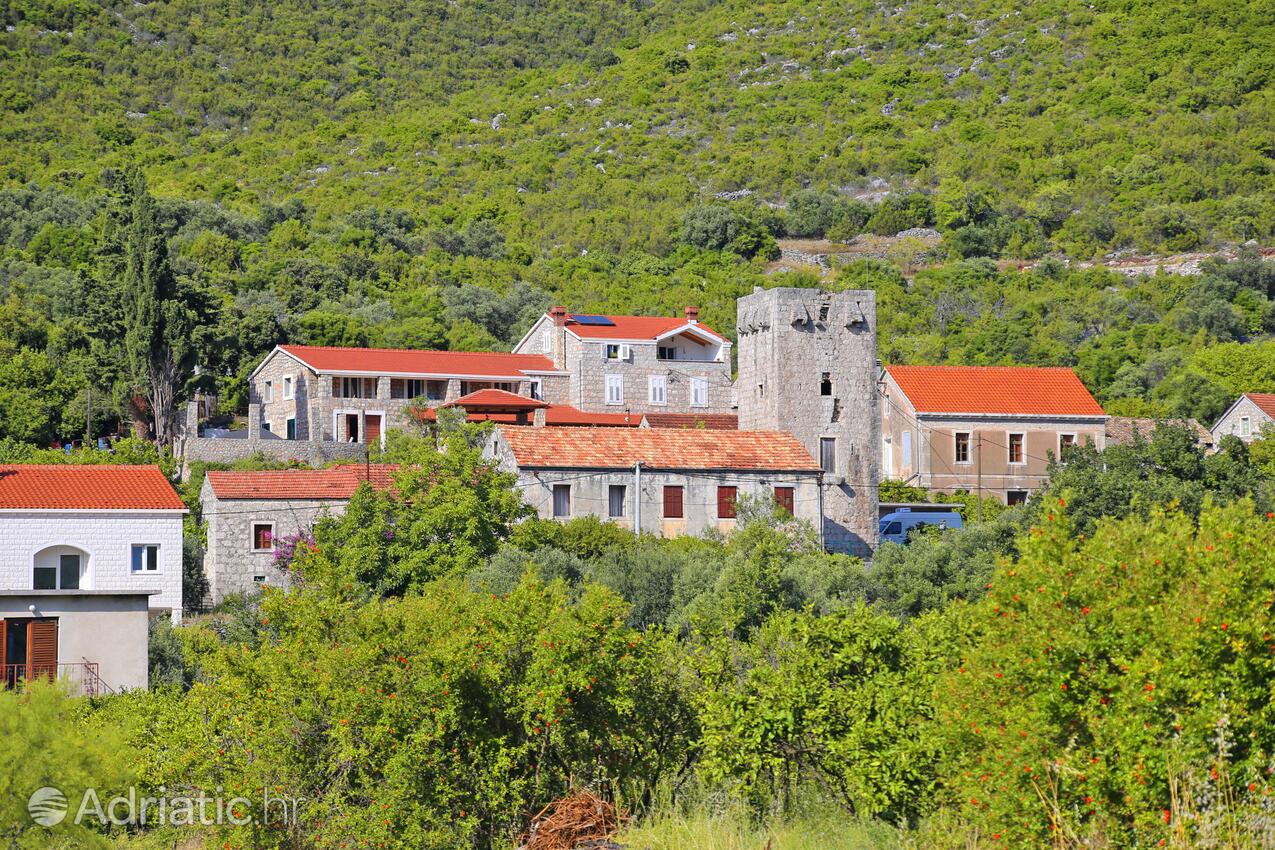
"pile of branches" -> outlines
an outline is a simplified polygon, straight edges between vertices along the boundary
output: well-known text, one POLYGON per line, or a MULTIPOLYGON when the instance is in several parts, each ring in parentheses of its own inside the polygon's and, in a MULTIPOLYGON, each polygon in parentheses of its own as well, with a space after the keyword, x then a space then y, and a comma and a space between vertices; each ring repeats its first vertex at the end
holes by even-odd
POLYGON ((550 803, 533 818, 528 831, 522 838, 523 850, 574 850, 581 845, 604 846, 608 839, 615 835, 628 817, 625 813, 586 790, 576 790, 564 798, 550 803))

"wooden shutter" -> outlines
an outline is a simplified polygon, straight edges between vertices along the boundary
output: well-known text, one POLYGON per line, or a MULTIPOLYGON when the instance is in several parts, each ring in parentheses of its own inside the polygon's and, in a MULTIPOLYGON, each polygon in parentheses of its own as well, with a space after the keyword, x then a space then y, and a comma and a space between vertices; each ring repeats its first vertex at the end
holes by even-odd
POLYGON ((57 619, 38 619, 30 621, 28 637, 28 662, 29 678, 45 677, 51 680, 56 679, 58 659, 58 638, 57 619))
POLYGON ((719 518, 736 518, 735 503, 737 496, 737 487, 733 486, 719 486, 717 490, 717 514, 719 518))
POLYGON ((790 514, 795 514, 794 507, 795 503, 793 487, 776 487, 774 491, 776 503, 790 514))
POLYGON ((680 486, 665 486, 663 490, 663 516, 666 518, 683 518, 683 488, 680 486))
POLYGON ((366 443, 370 445, 379 441, 381 429, 381 417, 378 415, 365 415, 365 431, 364 438, 366 443))

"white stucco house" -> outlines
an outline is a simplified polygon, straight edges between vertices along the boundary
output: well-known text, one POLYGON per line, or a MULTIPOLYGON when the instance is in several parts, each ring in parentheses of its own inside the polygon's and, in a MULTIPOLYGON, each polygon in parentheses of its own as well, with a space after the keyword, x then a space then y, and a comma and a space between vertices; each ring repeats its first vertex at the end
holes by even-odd
POLYGON ((182 606, 182 518, 187 510, 164 474, 155 466, 0 465, 0 666, 5 684, 39 676, 69 678, 85 693, 147 686, 148 618, 163 615, 180 622, 182 606))

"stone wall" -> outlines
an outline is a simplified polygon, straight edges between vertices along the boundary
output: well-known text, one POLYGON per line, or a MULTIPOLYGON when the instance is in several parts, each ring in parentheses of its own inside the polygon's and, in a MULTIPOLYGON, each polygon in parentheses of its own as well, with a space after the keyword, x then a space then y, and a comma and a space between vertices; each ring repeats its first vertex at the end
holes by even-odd
POLYGON ((191 463, 198 461, 209 463, 230 463, 258 455, 282 462, 297 461, 316 467, 324 466, 336 461, 361 462, 367 458, 367 445, 302 439, 291 440, 262 437, 260 405, 249 404, 249 428, 236 436, 213 438, 193 435, 198 434, 198 409, 193 401, 187 407, 182 436, 176 440, 175 454, 182 459, 182 481, 189 480, 191 463))
POLYGON ((876 543, 879 470, 880 410, 877 388, 875 292, 867 291, 824 292, 816 289, 780 288, 758 291, 737 301, 738 369, 735 392, 741 429, 771 429, 792 432, 819 462, 823 439, 832 439, 833 466, 823 474, 823 544, 830 550, 867 556, 876 543), (827 375, 827 395, 822 384, 827 375))
POLYGON ((1213 442, 1215 447, 1224 436, 1233 435, 1248 443, 1262 436, 1262 429, 1272 426, 1272 418, 1262 410, 1247 396, 1241 396, 1231 409, 1226 412, 1212 430, 1213 442), (1248 434, 1244 435, 1242 426, 1244 418, 1248 418, 1248 434))
POLYGON ((608 360, 603 357, 605 341, 583 340, 567 335, 566 362, 574 383, 569 402, 585 412, 731 413, 733 400, 729 345, 722 361, 659 360, 655 343, 630 344, 631 356, 626 360, 608 360), (615 406, 606 402, 606 375, 621 375, 624 382, 624 402, 615 406), (691 402, 691 377, 705 378, 708 382, 708 402, 706 406, 693 406, 691 402), (649 376, 665 376, 666 401, 663 405, 649 403, 649 376))

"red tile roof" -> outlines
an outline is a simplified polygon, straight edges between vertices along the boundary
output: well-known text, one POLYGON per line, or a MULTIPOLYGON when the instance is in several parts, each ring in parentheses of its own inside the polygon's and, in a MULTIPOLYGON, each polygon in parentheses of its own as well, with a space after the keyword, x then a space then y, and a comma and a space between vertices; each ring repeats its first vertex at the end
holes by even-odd
POLYGON ((1103 416, 1105 412, 1070 368, 1052 367, 967 367, 945 366, 895 366, 886 367, 889 373, 918 413, 975 414, 1045 416, 1103 416))
POLYGON ((69 510, 185 510, 185 506, 170 483, 157 466, 102 465, 0 465, 0 509, 69 510))
POLYGON ((1244 393, 1257 407, 1269 416, 1275 419, 1275 394, 1261 393, 1251 393, 1244 393))
MULTIPOLYGON (((592 426, 615 427, 639 427, 642 417, 637 414, 584 412, 570 405, 550 405, 545 408, 547 426, 592 426)), ((471 422, 490 421, 503 424, 519 424, 518 419, 519 413, 506 410, 496 411, 466 408, 467 420, 471 422)), ((428 408, 420 412, 419 418, 428 423, 437 419, 436 408, 428 408)), ((521 412, 527 424, 531 424, 532 411, 521 412)))
POLYGON ((366 478, 375 489, 388 489, 392 484, 392 475, 399 467, 392 464, 373 464, 369 466, 353 464, 323 469, 266 470, 262 471, 208 471, 207 478, 216 497, 221 500, 348 500, 366 478))
POLYGON ((786 431, 709 431, 685 429, 571 428, 544 428, 500 426, 500 432, 512 451, 519 467, 542 468, 630 469, 639 461, 653 469, 795 471, 818 472, 819 468, 803 445, 786 431))
POLYGON ((724 340, 723 336, 702 323, 690 324, 685 317, 633 316, 609 316, 602 316, 613 324, 608 325, 582 324, 574 320, 572 316, 568 316, 567 327, 572 333, 582 338, 595 339, 647 340, 653 340, 670 332, 686 327, 693 327, 713 337, 724 340))
POLYGON ((520 395, 499 389, 490 388, 480 390, 470 393, 444 405, 448 407, 463 407, 468 411, 472 411, 491 408, 503 410, 532 410, 543 407, 549 407, 547 402, 520 395))
POLYGON ((555 371, 551 359, 545 356, 491 352, 466 352, 388 349, 350 348, 282 345, 280 349, 319 372, 356 372, 383 375, 392 374, 415 375, 468 376, 483 378, 515 378, 527 371, 555 371))
POLYGON ((689 428, 715 430, 738 430, 738 418, 737 414, 712 413, 646 413, 643 418, 650 428, 689 428))

